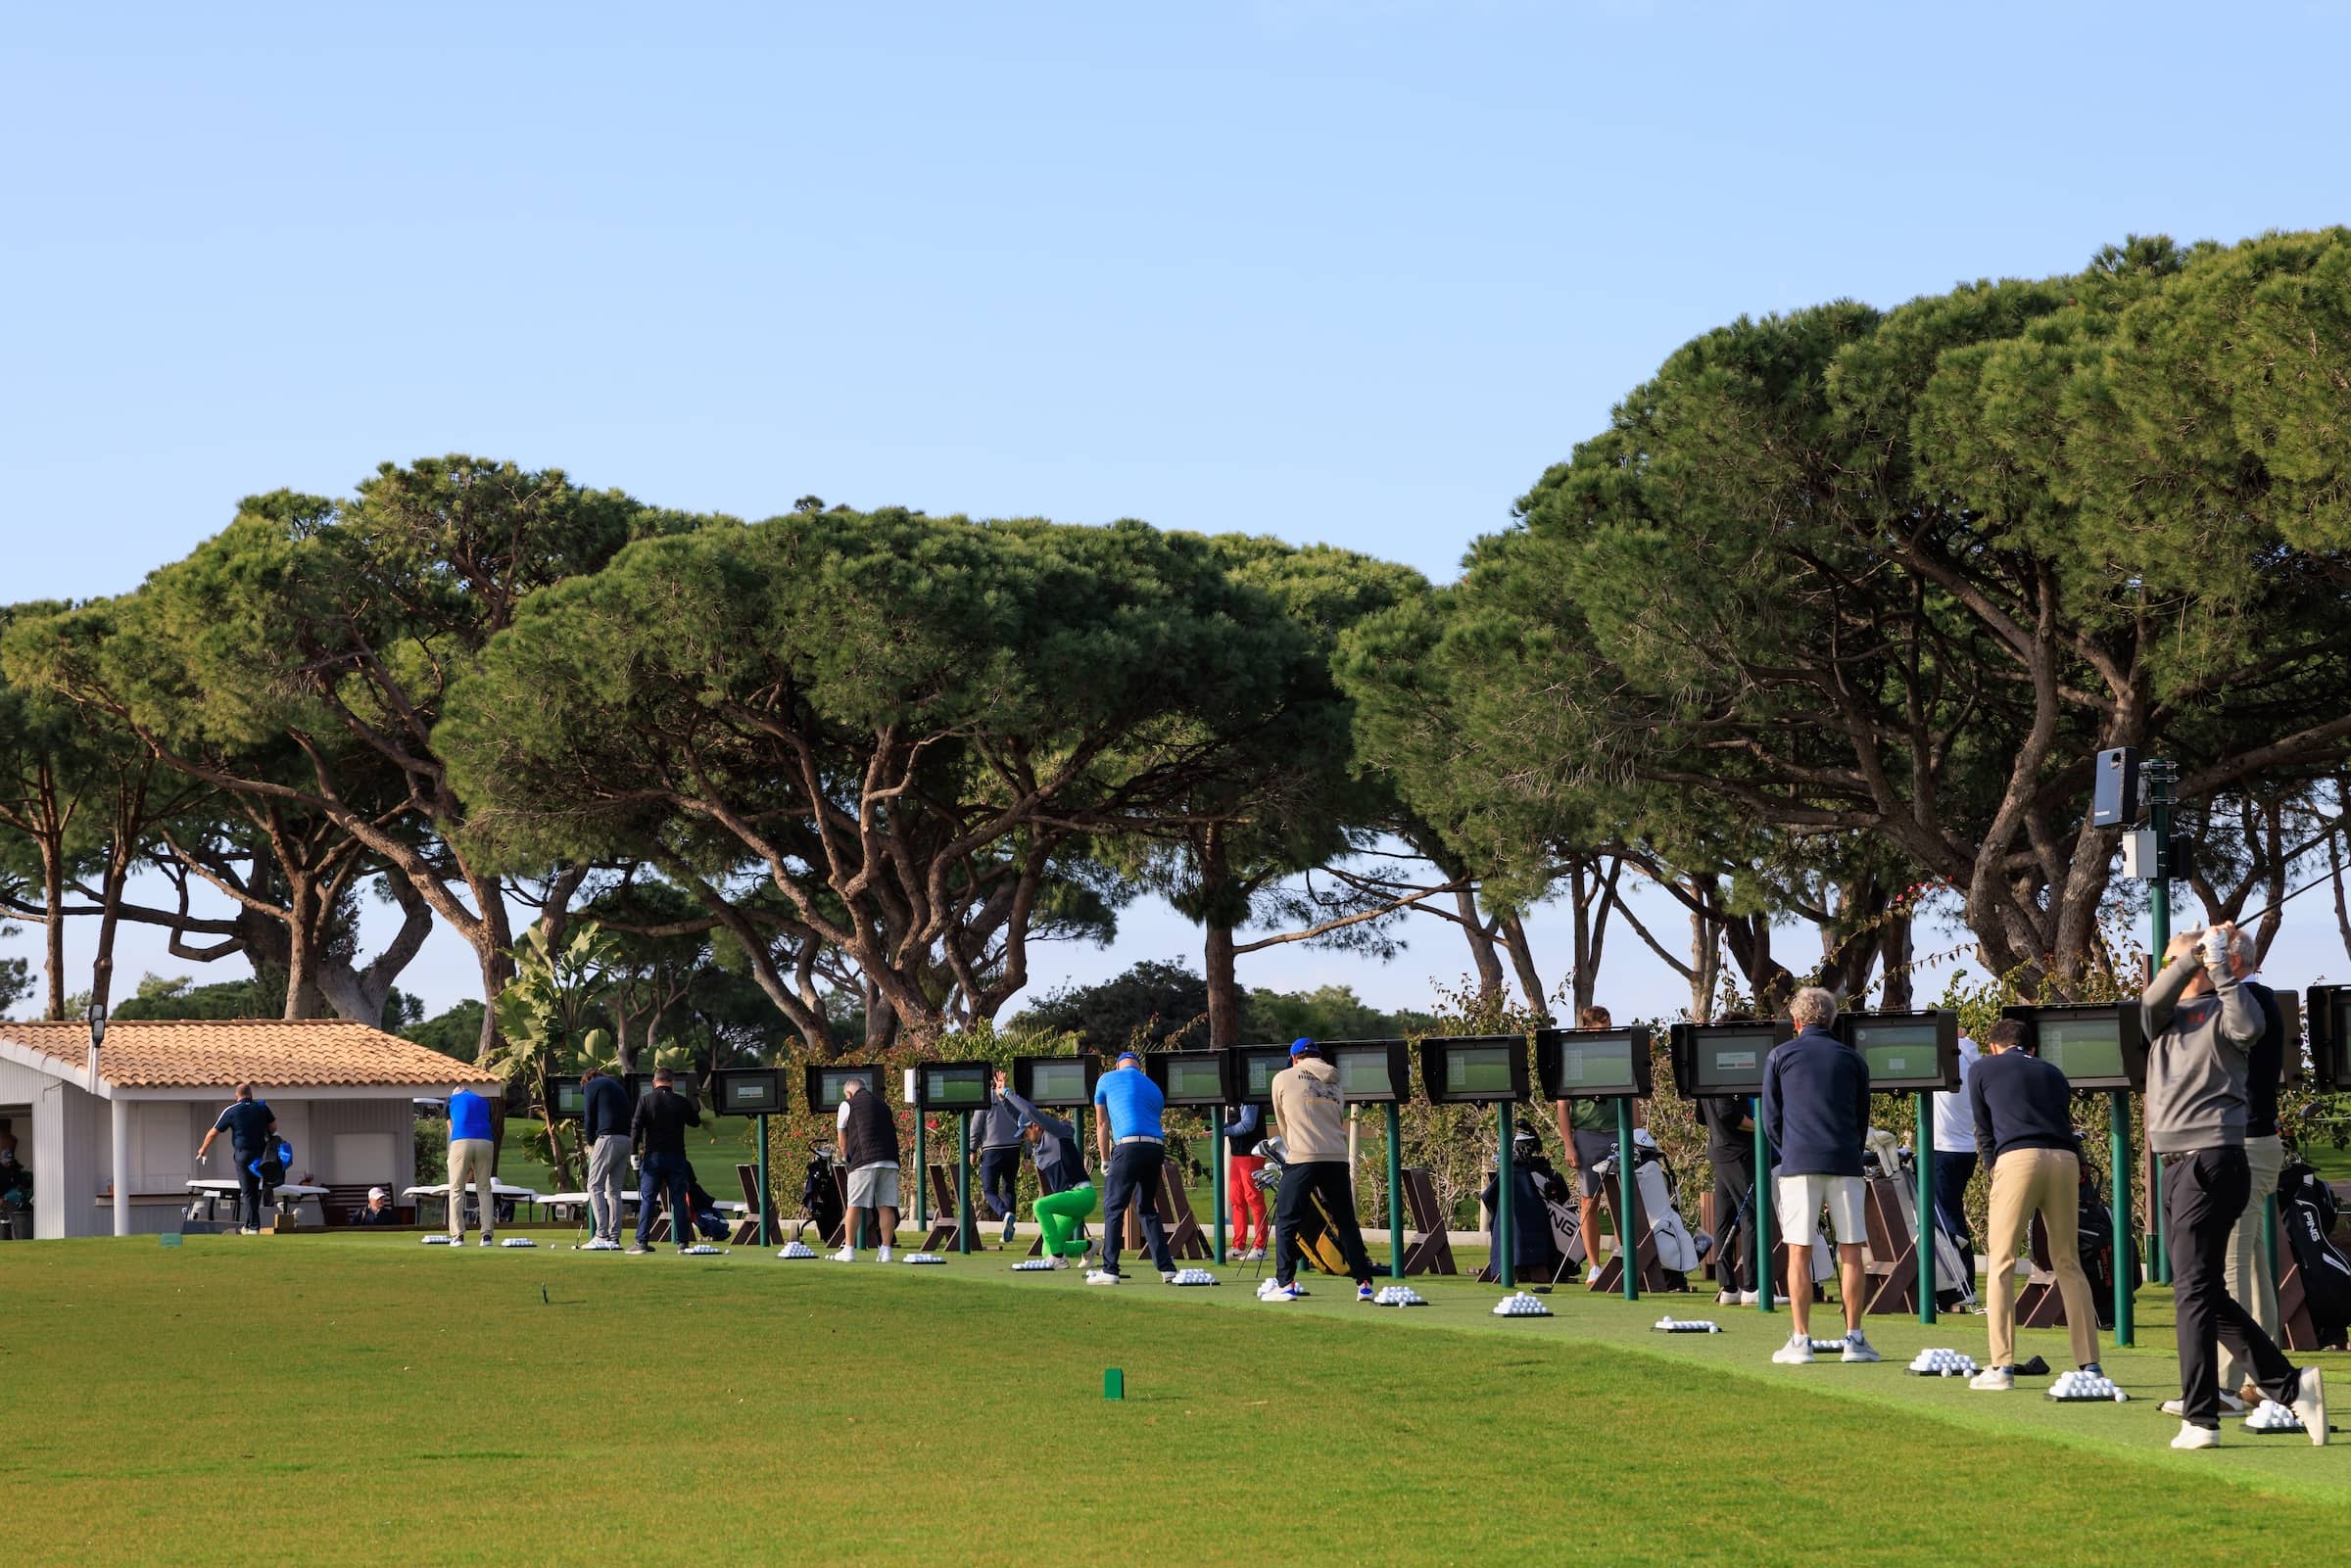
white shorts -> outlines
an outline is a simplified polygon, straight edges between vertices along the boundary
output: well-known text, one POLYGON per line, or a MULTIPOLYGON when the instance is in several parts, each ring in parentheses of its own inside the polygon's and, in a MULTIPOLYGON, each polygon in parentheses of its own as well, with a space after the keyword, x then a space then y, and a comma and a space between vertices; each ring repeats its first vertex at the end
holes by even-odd
POLYGON ((1808 1247, 1822 1235, 1821 1216, 1824 1205, 1838 1243, 1860 1246, 1865 1236, 1863 1177, 1820 1174, 1783 1174, 1775 1177, 1775 1215, 1780 1232, 1774 1241, 1808 1247))
POLYGON ((895 1164, 877 1164, 856 1167, 850 1171, 847 1182, 846 1207, 863 1210, 893 1209, 899 1207, 899 1169, 895 1164))

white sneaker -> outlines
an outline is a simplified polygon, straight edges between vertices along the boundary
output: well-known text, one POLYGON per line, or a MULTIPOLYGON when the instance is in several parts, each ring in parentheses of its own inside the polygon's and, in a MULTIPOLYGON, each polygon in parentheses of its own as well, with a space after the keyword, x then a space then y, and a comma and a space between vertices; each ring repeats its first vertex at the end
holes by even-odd
POLYGON ((1304 1298, 1306 1293, 1298 1289, 1295 1285, 1283 1286, 1269 1280, 1258 1291, 1258 1299, 1262 1302, 1280 1304, 1295 1302, 1304 1298))
POLYGON ((1717 1293, 1716 1302, 1717 1306, 1733 1306, 1738 1304, 1738 1293, 1730 1290, 1722 1290, 1717 1293))
POLYGON ((1970 1380, 1969 1387, 1974 1390, 1992 1392, 2012 1391, 2014 1387, 2014 1375, 2003 1367, 1991 1367, 1983 1370, 1970 1380))
POLYGON ((1067 1270, 1072 1266, 1068 1258, 1061 1256, 1054 1256, 1049 1260, 1049 1267, 1056 1270, 1067 1270))
POLYGON ((1757 1292, 1750 1290, 1739 1293, 1739 1306, 1756 1306, 1759 1302, 1759 1297, 1757 1292))
POLYGON ((1123 1275, 1103 1269, 1098 1268, 1087 1271, 1084 1282, 1089 1285, 1116 1285, 1122 1282, 1123 1275))
POLYGON ((1841 1358, 1846 1363, 1873 1363, 1881 1360, 1881 1356, 1868 1343, 1861 1330, 1852 1330, 1846 1336, 1841 1358))
POLYGON ((1243 1254, 1240 1260, 1245 1261, 1262 1261, 1266 1257, 1265 1249, 1252 1247, 1243 1254))
POLYGON ((828 1260, 843 1262, 853 1262, 855 1259, 855 1252, 852 1246, 844 1246, 837 1252, 827 1255, 828 1260))
POLYGON ((884 1263, 888 1263, 892 1261, 892 1248, 888 1245, 881 1245, 877 1251, 877 1261, 884 1263))
POLYGON ((2291 1407, 2304 1426, 2315 1446, 2325 1446, 2328 1440, 2326 1398, 2320 1369, 2314 1366, 2303 1369, 2299 1375, 2291 1407))
POLYGON ((495 1245, 493 1233, 484 1232, 480 1235, 477 1245, 484 1247, 490 1247, 495 1245))
POLYGON ((1160 1270, 1160 1276, 1164 1284, 1174 1285, 1179 1277, 1178 1270, 1160 1270))
MULTIPOLYGON (((2218 1396, 2220 1414, 2226 1417, 2244 1417, 2251 1413, 2251 1408, 2244 1401, 2223 1390, 2218 1396)), ((2160 1407, 2162 1413, 2178 1417, 2184 1417, 2184 1402, 2183 1399, 2174 1399, 2163 1402, 2160 1407)))
POLYGON ((2183 1422, 2180 1432, 2171 1442, 2170 1447, 2176 1449, 2211 1449, 2222 1446, 2218 1429, 2201 1427, 2183 1422))
POLYGON ((1773 1354, 1772 1360, 1780 1364, 1809 1364, 1815 1359, 1808 1337, 1797 1334, 1773 1354))

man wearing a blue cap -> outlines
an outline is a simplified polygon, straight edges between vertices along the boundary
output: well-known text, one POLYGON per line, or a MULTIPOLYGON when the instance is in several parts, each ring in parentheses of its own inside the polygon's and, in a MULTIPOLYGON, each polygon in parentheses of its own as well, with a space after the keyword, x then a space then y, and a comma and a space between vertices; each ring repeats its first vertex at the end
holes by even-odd
POLYGON ((1147 1248, 1165 1282, 1173 1282, 1177 1271, 1153 1199, 1165 1162, 1164 1094, 1142 1069, 1140 1057, 1131 1051, 1120 1054, 1112 1069, 1101 1074, 1095 1091, 1097 1147, 1105 1175, 1102 1265, 1085 1276, 1088 1284, 1119 1284, 1119 1254, 1127 1209, 1140 1197, 1138 1217, 1147 1248))
POLYGON ((1271 1109, 1279 1131, 1283 1166, 1274 1223, 1275 1278, 1259 1289, 1261 1301, 1293 1302, 1305 1294, 1293 1281, 1300 1259, 1299 1228, 1318 1200, 1327 1219, 1329 1235, 1342 1251, 1360 1300, 1371 1301, 1373 1267, 1366 1252, 1358 1220, 1347 1151, 1344 1098, 1335 1068, 1322 1059, 1314 1039, 1301 1037, 1290 1048, 1291 1067, 1275 1076, 1271 1086, 1271 1109))

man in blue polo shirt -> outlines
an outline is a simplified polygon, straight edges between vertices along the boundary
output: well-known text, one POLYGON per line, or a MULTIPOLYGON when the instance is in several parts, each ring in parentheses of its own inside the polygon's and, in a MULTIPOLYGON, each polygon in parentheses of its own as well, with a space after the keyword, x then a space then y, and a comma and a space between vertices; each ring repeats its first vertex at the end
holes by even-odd
POLYGON ((274 1116, 265 1102, 258 1100, 253 1082, 242 1082, 236 1086, 236 1100, 220 1114, 200 1144, 196 1159, 200 1164, 207 1158, 216 1138, 224 1130, 230 1134, 240 1187, 240 1234, 258 1234, 264 1198, 261 1176, 256 1168, 277 1127, 274 1116))
POLYGON ((461 1246, 464 1232, 464 1188, 469 1178, 473 1182, 479 1205, 480 1246, 493 1246, 497 1219, 494 1171, 496 1146, 488 1100, 461 1085, 454 1090, 448 1103, 450 1118, 448 1161, 449 1190, 449 1234, 461 1246))
POLYGON ((1176 1265, 1153 1199, 1165 1162, 1164 1094, 1143 1070, 1140 1056, 1126 1051, 1098 1081, 1094 1101, 1101 1113, 1096 1119, 1097 1151, 1106 1173, 1102 1265, 1086 1275, 1087 1284, 1119 1284, 1119 1256, 1127 1209, 1140 1198, 1139 1221, 1149 1254, 1166 1283, 1175 1281, 1176 1265))

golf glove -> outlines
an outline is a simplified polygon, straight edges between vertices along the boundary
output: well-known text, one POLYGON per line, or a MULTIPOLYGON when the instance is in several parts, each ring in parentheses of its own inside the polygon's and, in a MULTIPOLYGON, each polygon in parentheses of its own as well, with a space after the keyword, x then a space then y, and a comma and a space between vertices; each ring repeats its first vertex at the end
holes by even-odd
POLYGON ((2206 929, 2201 938, 2202 962, 2207 972, 2217 979, 2227 974, 2228 944, 2227 933, 2217 926, 2206 929))

